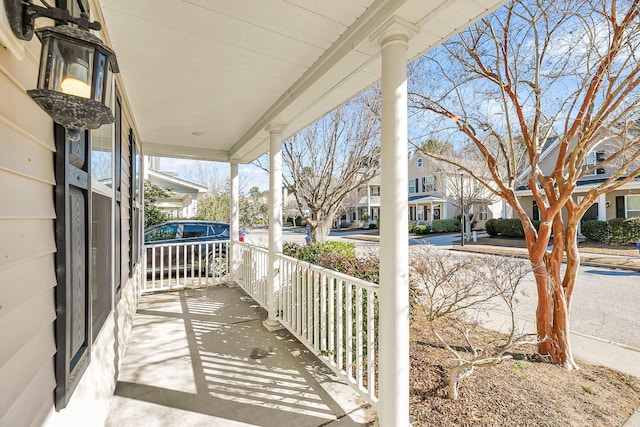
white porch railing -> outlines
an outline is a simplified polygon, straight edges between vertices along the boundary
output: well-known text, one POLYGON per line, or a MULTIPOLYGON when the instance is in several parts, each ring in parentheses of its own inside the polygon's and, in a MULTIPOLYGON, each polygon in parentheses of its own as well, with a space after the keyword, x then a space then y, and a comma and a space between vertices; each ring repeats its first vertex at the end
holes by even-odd
POLYGON ((180 289, 189 286, 193 286, 218 283, 228 281, 228 261, 227 257, 229 241, 212 240, 198 242, 163 244, 151 244, 145 245, 144 258, 144 264, 146 268, 146 276, 141 291, 143 293, 164 290, 180 289))
MULTIPOLYGON (((280 255, 279 260, 280 289, 275 292, 278 302, 278 317, 282 325, 374 405, 378 402, 377 384, 378 304, 378 285, 292 258, 280 255)), ((267 307, 268 289, 268 250, 244 244, 239 247, 240 265, 237 283, 263 307, 267 307)))
POLYGON ((264 308, 267 308, 268 298, 268 272, 269 268, 268 251, 267 249, 243 243, 239 245, 238 249, 239 255, 237 258, 239 263, 236 281, 250 296, 264 308))

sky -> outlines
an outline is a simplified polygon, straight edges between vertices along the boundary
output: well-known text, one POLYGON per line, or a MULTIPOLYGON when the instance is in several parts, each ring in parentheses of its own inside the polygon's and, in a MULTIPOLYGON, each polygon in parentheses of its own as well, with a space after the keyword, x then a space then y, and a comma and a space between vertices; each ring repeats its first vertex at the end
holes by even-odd
MULTIPOLYGON (((213 181, 219 184, 223 184, 229 179, 230 167, 228 163, 219 162, 201 161, 187 159, 169 158, 160 158, 160 163, 159 168, 161 172, 170 172, 177 173, 179 178, 197 183, 211 188, 208 182, 213 181)), ((246 192, 252 187, 257 186, 261 191, 265 191, 269 189, 269 176, 267 172, 251 164, 240 164, 239 169, 240 193, 246 192)))

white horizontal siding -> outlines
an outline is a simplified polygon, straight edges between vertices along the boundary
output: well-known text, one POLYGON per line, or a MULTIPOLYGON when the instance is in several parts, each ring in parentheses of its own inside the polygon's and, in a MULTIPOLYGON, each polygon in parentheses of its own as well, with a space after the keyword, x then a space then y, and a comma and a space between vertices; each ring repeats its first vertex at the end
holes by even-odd
POLYGON ((36 86, 39 43, 36 37, 27 46, 25 58, 19 62, 5 49, 0 48, 0 168, 0 245, 0 385, 0 427, 40 425, 53 405, 55 379, 53 359, 55 352, 54 323, 56 315, 54 302, 55 282, 54 256, 55 252, 54 229, 54 171, 53 162, 55 149, 52 120, 25 92, 36 86))
POLYGON ((55 353, 55 344, 53 336, 47 329, 43 329, 38 333, 30 337, 24 346, 18 350, 8 362, 0 368, 0 378, 2 379, 3 397, 0 401, 0 425, 15 426, 29 425, 34 412, 33 397, 29 393, 29 387, 25 387, 26 384, 36 383, 50 393, 55 386, 55 380, 51 364, 51 360, 55 353))
POLYGON ((14 402, 11 408, 0 420, 0 427, 33 426, 40 426, 44 420, 42 419, 45 414, 43 410, 43 402, 53 402, 51 386, 55 386, 55 380, 53 371, 50 363, 44 363, 33 367, 36 373, 32 380, 21 384, 24 388, 20 398, 14 402))
POLYGON ((45 203, 47 201, 53 202, 53 193, 51 185, 43 182, 34 180, 25 176, 22 176, 11 173, 4 173, 0 172, 2 175, 0 182, 0 199, 4 205, 2 212, 3 218, 51 219, 55 217, 55 211, 52 203, 45 203), (30 197, 25 197, 26 193, 30 197))
MULTIPOLYGON (((53 220, 8 219, 0 219, 0 235, 3 241, 0 245, 0 267, 27 260, 37 258, 55 252, 55 245, 53 232, 54 228, 53 220)), ((29 276, 28 271, 25 280, 29 280, 29 276)), ((28 194, 24 197, 30 197, 28 194)))
MULTIPOLYGON (((54 255, 38 257, 10 265, 0 269, 0 293, 2 296, 0 314, 0 320, 14 310, 23 307, 27 307, 32 301, 34 297, 54 287, 56 283, 54 267, 54 255)), ((0 358, 0 366, 2 366, 2 362, 0 358)))

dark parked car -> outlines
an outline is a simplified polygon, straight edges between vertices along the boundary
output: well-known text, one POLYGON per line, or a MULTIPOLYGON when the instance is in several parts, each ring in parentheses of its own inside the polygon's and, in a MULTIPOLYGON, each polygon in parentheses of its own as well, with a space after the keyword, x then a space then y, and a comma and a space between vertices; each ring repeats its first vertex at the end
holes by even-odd
POLYGON ((145 231, 144 240, 147 252, 147 273, 175 271, 191 274, 206 272, 219 274, 222 266, 226 266, 227 241, 229 240, 229 225, 225 223, 199 220, 177 220, 150 227, 145 231))

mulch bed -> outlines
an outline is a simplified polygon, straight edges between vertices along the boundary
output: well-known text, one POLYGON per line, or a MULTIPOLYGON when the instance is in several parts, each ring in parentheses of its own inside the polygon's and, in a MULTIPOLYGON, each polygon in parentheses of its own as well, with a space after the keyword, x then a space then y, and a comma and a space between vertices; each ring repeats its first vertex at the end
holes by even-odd
MULTIPOLYGON (((478 368, 472 376, 460 381, 460 398, 455 401, 446 399, 447 387, 447 367, 451 365, 450 354, 430 336, 429 327, 418 321, 412 326, 411 368, 411 423, 415 426, 621 426, 640 405, 640 382, 637 378, 602 367, 590 365, 579 361, 580 370, 569 371, 544 361, 537 357, 533 347, 525 348, 514 354, 514 358, 494 367, 478 368)), ((498 333, 477 328, 487 337, 496 337, 498 333)))

